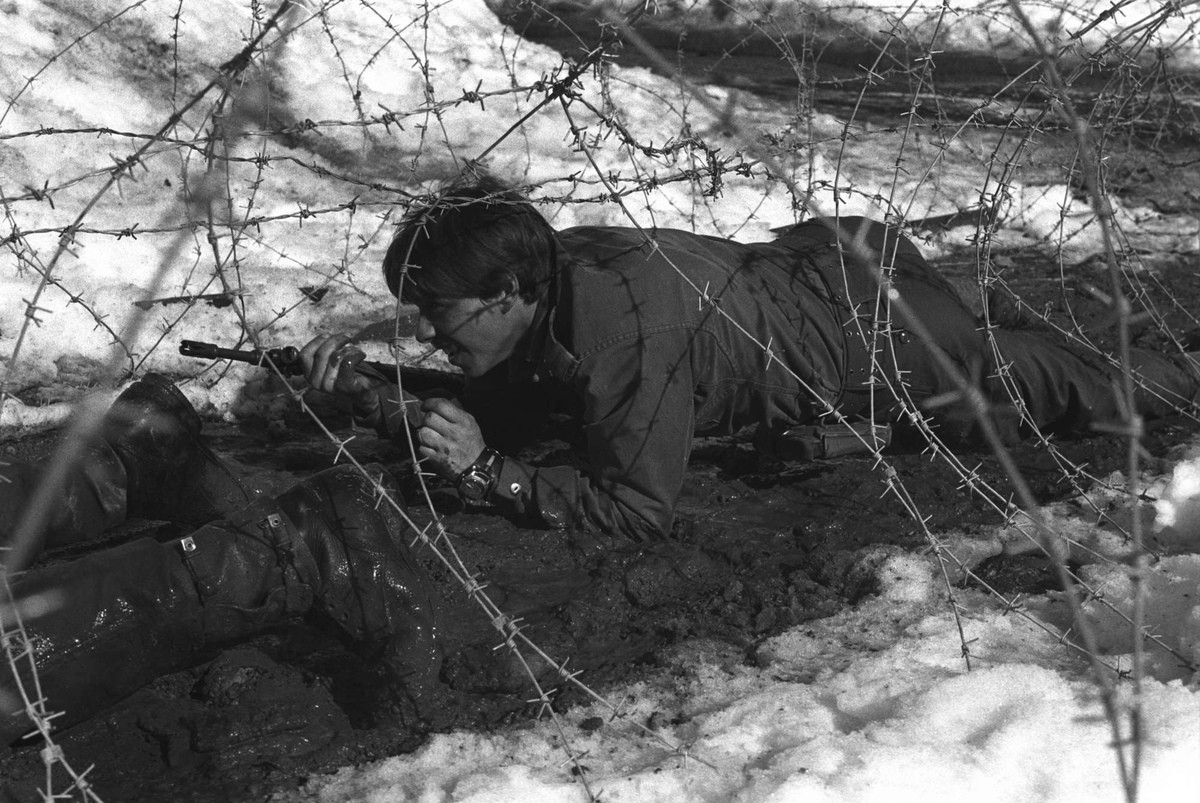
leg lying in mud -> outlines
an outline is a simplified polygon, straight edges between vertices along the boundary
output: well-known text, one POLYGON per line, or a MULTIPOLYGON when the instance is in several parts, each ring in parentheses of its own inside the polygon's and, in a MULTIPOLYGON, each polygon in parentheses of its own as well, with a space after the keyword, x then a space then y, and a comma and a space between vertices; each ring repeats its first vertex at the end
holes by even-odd
POLYGON ((45 549, 94 540, 130 516, 198 526, 252 501, 257 493, 235 468, 215 456, 200 438, 201 420, 184 395, 165 377, 150 373, 124 391, 109 409, 96 438, 86 446, 81 460, 69 472, 52 508, 43 511, 42 526, 22 528, 26 505, 46 473, 43 464, 8 461, 0 463, 0 564, 12 573, 33 564, 45 549), (25 530, 19 544, 15 542, 21 529, 25 530))
MULTIPOLYGON (((907 412, 890 391, 868 381, 878 371, 919 405, 936 399, 936 407, 928 408, 940 437, 951 442, 976 443, 979 438, 976 411, 960 397, 959 382, 963 377, 974 382, 991 404, 992 421, 1003 440, 1013 443, 1031 435, 1031 424, 1053 433, 1084 432, 1120 424, 1125 415, 1123 399, 1119 397, 1119 370, 1081 348, 1061 344, 1042 334, 987 326, 911 242, 881 224, 853 217, 840 220, 840 242, 860 239, 873 259, 863 260, 846 250, 830 252, 819 266, 831 288, 845 282, 853 294, 839 300, 847 327, 847 361, 840 406, 846 415, 874 413, 877 425, 888 422, 907 427, 907 412), (879 354, 872 355, 853 321, 874 305, 878 287, 872 275, 880 264, 891 264, 890 289, 904 300, 904 308, 891 310, 892 319, 873 322, 878 331, 891 331, 891 337, 878 339, 879 354), (1002 382, 1000 364, 1010 380, 1002 382), (913 333, 922 330, 930 341, 913 333)), ((1139 413, 1148 418, 1163 417, 1200 399, 1200 353, 1160 354, 1135 348, 1130 355, 1138 386, 1134 397, 1139 413)), ((788 236, 808 248, 835 241, 835 224, 812 221, 797 226, 788 236)))
MULTIPOLYGON (((1103 363, 1085 352, 1051 343, 1030 332, 996 330, 995 335, 1000 352, 1009 364, 1014 386, 1031 420, 1041 428, 1054 432, 1083 432, 1106 426, 1119 426, 1127 413, 1120 392, 1120 369, 1103 363)), ((1131 367, 1136 381, 1134 401, 1140 414, 1149 419, 1164 417, 1182 409, 1188 409, 1200 396, 1200 355, 1194 353, 1164 354, 1138 349, 1130 349, 1131 367)), ((993 390, 993 397, 1005 401, 1000 390, 993 390)))
MULTIPOLYGON (((222 646, 247 638, 290 618, 316 614, 335 623, 347 637, 374 647, 405 694, 414 725, 438 713, 440 650, 432 602, 424 577, 407 550, 404 519, 388 504, 377 504, 376 485, 352 467, 340 467, 320 472, 273 499, 262 499, 181 539, 166 543, 142 539, 61 564, 31 570, 11 582, 15 601, 27 614, 23 623, 38 675, 4 673, 0 683, 0 740, 6 744, 34 730, 16 686, 18 680, 30 696, 39 687, 48 710, 65 712, 55 721, 59 727, 80 722, 132 693, 160 675, 201 663, 222 646)), ((401 496, 386 474, 380 484, 398 502, 401 496)), ((4 621, 4 632, 13 631, 14 622, 4 621)))

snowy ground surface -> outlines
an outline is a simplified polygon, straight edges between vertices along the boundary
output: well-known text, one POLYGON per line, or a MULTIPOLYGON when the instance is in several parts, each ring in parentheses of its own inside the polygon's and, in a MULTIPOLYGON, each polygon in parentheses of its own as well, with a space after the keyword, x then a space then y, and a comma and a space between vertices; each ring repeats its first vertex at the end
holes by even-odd
MULTIPOLYGON (((149 141, 122 132, 154 133, 260 29, 244 3, 214 0, 199 10, 174 2, 10 0, 0 5, 0 96, 12 101, 0 113, 0 189, 5 197, 0 289, 0 375, 11 396, 0 402, 0 426, 18 429, 62 421, 70 406, 45 388, 103 386, 115 372, 154 369, 196 379, 183 387, 202 412, 229 417, 265 401, 253 394, 253 370, 234 370, 220 381, 174 353, 178 338, 227 343, 249 335, 267 345, 300 344, 317 331, 357 331, 396 315, 376 272, 398 192, 420 192, 476 156, 541 97, 532 91, 455 101, 467 93, 534 85, 560 67, 560 58, 505 31, 481 0, 450 0, 421 18, 411 2, 297 4, 282 38, 270 33, 267 58, 239 77, 219 121, 236 134, 218 146, 237 159, 207 172, 203 150, 177 144, 213 126, 212 93, 158 142, 80 219, 74 241, 59 253, 60 232, 84 212, 115 164, 149 141), (229 293, 232 305, 159 299, 229 293), (283 125, 293 133, 269 140, 253 132, 283 125), (87 39, 75 39, 112 15, 117 19, 87 39), (36 325, 24 326, 30 301, 36 301, 36 325), (328 289, 317 304, 301 287, 328 289)), ((671 671, 612 694, 625 716, 617 722, 602 708, 571 710, 564 733, 605 801, 1117 801, 1123 795, 1096 686, 1056 636, 1072 624, 1054 594, 1024 601, 1030 618, 1005 613, 995 601, 968 592, 960 615, 975 669, 965 672, 959 633, 930 558, 900 554, 879 569, 883 593, 849 611, 787 631, 762 645, 752 666, 699 642, 679 648, 671 671)), ((300 792, 278 798, 329 801, 579 801, 585 790, 564 764, 563 737, 546 721, 531 721, 496 732, 440 734, 415 753, 313 780, 300 792)), ((907 144, 902 130, 873 132, 869 145, 840 156, 841 212, 880 214, 890 205, 912 218, 971 208, 987 188, 970 133, 957 138, 948 159, 927 141, 907 144), (890 158, 907 147, 911 162, 898 174, 890 158)), ((1155 563, 1149 581, 1148 626, 1184 661, 1200 662, 1200 561, 1193 554, 1200 521, 1195 495, 1200 456, 1184 457, 1172 477, 1155 477, 1160 537, 1184 553, 1155 563)), ((1152 652, 1141 694, 1146 728, 1142 793, 1144 801, 1194 800, 1200 756, 1200 704, 1195 677, 1159 649, 1152 652)), ((625 197, 630 212, 643 225, 676 226, 754 241, 796 218, 788 195, 754 168, 748 177, 727 177, 720 198, 703 197, 687 182, 625 197)), ((558 107, 550 107, 488 154, 488 165, 502 175, 540 185, 544 198, 583 200, 601 192, 558 107)), ((646 142, 678 141, 684 117, 695 130, 712 131, 713 117, 665 79, 641 70, 613 70, 606 80, 585 78, 583 97, 613 111, 646 142)), ((1013 245, 1058 233, 1071 261, 1084 261, 1101 247, 1085 205, 1066 184, 1026 186, 1017 180, 1004 209, 1002 236, 1013 245)), ((1117 204, 1116 219, 1136 248, 1196 255, 1200 226, 1194 217, 1117 204)), ((955 18, 945 35, 954 47, 1020 47, 1023 35, 998 2, 993 13, 955 18)), ((1119 544, 1086 572, 1118 610, 1130 611, 1130 590, 1119 544)), ((557 226, 627 222, 616 204, 553 202, 542 208, 557 226)), ((840 122, 817 114, 808 169, 831 179, 838 164, 840 122)), ((1108 610, 1091 606, 1106 662, 1128 669, 1129 628, 1108 610)), ((790 110, 743 95, 736 122, 750 130, 788 132, 790 110)), ((1162 34, 1182 63, 1197 59, 1194 7, 1162 34)), ((607 139, 592 144, 600 170, 629 174, 641 168, 632 155, 607 139)), ((1091 18, 1092 4, 1075 3, 1079 13, 1056 18, 1049 3, 1031 9, 1046 32, 1070 31, 1091 18)), ((905 22, 917 34, 936 24, 938 3, 924 3, 905 22)), ((1125 4, 1117 17, 1134 20, 1158 3, 1125 4)), ((821 208, 834 208, 828 185, 815 188, 821 208)), ((852 9, 843 13, 872 26, 874 17, 852 9)), ((1060 511, 1067 529, 1089 525, 1060 511)), ((386 358, 386 336, 367 343, 386 358)), ((726 90, 710 89, 718 107, 729 99, 726 90)))

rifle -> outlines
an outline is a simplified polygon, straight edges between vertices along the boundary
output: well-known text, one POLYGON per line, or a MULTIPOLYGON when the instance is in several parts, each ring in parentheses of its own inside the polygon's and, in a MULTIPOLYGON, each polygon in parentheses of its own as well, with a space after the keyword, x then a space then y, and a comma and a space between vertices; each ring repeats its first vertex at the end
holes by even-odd
MULTIPOLYGON (((434 395, 459 395, 466 384, 462 375, 430 368, 402 367, 398 373, 395 365, 363 361, 356 366, 356 371, 372 379, 393 384, 402 379, 402 392, 405 417, 410 425, 420 428, 424 415, 420 408, 420 397, 416 394, 427 393, 434 395)), ((223 348, 210 343, 186 340, 180 342, 179 353, 184 356, 209 360, 224 359, 243 362, 268 368, 274 367, 285 376, 302 376, 305 368, 298 349, 290 346, 266 349, 250 349, 244 350, 223 348)))
POLYGON ((210 343, 187 340, 182 340, 179 347, 179 353, 184 356, 210 360, 225 359, 244 362, 265 367, 273 366, 286 376, 301 376, 305 371, 297 349, 293 347, 242 350, 222 348, 210 343))
MULTIPOLYGON (((182 340, 179 347, 179 353, 184 356, 211 360, 224 359, 252 364, 268 368, 273 366, 285 376, 303 376, 304 366, 298 349, 290 346, 264 349, 231 349, 200 341, 182 340)), ((465 382, 461 374, 435 369, 410 366, 401 367, 398 378, 396 365, 392 364, 363 361, 355 369, 366 376, 394 384, 402 378, 404 390, 418 393, 436 390, 443 390, 456 395, 462 392, 465 382)))

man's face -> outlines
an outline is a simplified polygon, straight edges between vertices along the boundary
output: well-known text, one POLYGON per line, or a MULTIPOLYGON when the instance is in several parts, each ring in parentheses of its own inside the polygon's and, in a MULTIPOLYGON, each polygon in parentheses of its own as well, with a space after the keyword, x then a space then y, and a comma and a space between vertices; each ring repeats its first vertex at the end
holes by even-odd
POLYGON ((420 305, 415 335, 419 342, 431 344, 446 354, 449 362, 459 368, 469 377, 481 376, 511 356, 529 328, 533 306, 513 296, 503 296, 493 299, 468 298, 435 300, 420 305))

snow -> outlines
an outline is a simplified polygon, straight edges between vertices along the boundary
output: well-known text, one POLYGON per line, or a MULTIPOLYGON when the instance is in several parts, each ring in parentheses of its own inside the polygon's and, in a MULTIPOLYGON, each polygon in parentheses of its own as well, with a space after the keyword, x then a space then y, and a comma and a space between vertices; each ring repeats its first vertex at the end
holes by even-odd
MULTIPOLYGON (((0 356, 6 388, 19 392, 71 377, 111 395, 114 371, 154 369, 195 378, 182 386, 201 412, 229 417, 288 403, 265 390, 254 369, 234 369, 222 379, 174 353, 178 338, 231 343, 244 331, 266 345, 300 344, 317 332, 354 331, 397 314, 377 273, 398 190, 418 194, 478 155, 542 96, 534 90, 467 98, 556 79, 560 57, 501 28, 481 0, 456 0, 427 6, 406 0, 299 5, 262 59, 230 86, 224 147, 236 157, 206 179, 204 155, 195 148, 158 144, 89 211, 73 244, 58 254, 59 234, 95 197, 112 166, 146 141, 111 132, 154 132, 260 29, 244 3, 213 0, 201 12, 163 0, 131 6, 100 0, 79 7, 45 0, 1 2, 0 95, 13 101, 0 122, 0 188, 5 199, 4 237, 20 231, 0 262, 0 356), (153 305, 144 320, 132 301, 226 290, 240 296, 234 305, 153 305), (27 307, 52 261, 54 283, 37 299, 37 324, 23 329, 27 307), (269 140, 256 131, 308 120, 315 129, 269 140), (328 286, 320 305, 306 299, 302 286, 328 286), (213 195, 216 224, 209 238, 204 193, 213 195), (75 39, 112 14, 117 19, 75 44, 75 39), (366 123, 396 111, 388 126, 366 123)), ((563 727, 592 787, 607 801, 1118 801, 1123 795, 1097 686, 1061 636, 1075 624, 1055 594, 1023 600, 1017 613, 974 591, 954 593, 972 664, 967 672, 959 629, 932 556, 885 554, 875 564, 881 593, 846 612, 792 629, 760 645, 752 665, 706 641, 681 644, 656 675, 610 692, 622 718, 599 706, 568 711, 563 727)), ((586 799, 552 723, 538 719, 490 733, 456 732, 436 736, 415 753, 317 778, 278 801, 577 801, 586 799)), ((840 163, 840 195, 814 184, 819 209, 880 216, 891 202, 912 218, 970 208, 990 191, 971 157, 988 151, 983 139, 964 131, 946 155, 936 142, 907 142, 902 131, 864 131, 840 163), (898 173, 892 160, 903 150, 909 162, 898 173)), ((1154 502, 1128 512, 1153 523, 1155 543, 1174 553, 1146 569, 1147 626, 1177 657, 1200 663, 1200 456, 1194 453, 1145 485, 1154 502)), ((627 223, 574 143, 563 110, 552 104, 487 155, 487 165, 503 177, 541 184, 542 210, 558 226, 627 223)), ((1195 768, 1200 765, 1200 703, 1196 681, 1168 651, 1152 648, 1139 694, 1145 729, 1142 801, 1195 800, 1195 768)), ((643 225, 675 226, 752 241, 797 218, 788 193, 755 166, 746 177, 727 176, 719 198, 702 195, 703 182, 671 182, 624 197, 630 214, 643 225)), ((739 148, 736 137, 671 82, 640 69, 585 76, 580 96, 659 147, 698 131, 730 156, 739 148)), ((1094 599, 1085 608, 1107 662, 1126 671, 1133 660, 1129 625, 1132 603, 1128 545, 1063 505, 1043 512, 1090 562, 1082 572, 1111 608, 1094 599)), ((999 236, 1014 244, 1061 237, 1068 262, 1098 252, 1099 236, 1084 203, 1069 186, 1027 186, 1014 182, 999 236)), ((575 104, 600 170, 628 189, 640 174, 668 177, 704 164, 685 151, 655 160, 630 152, 575 104)), ((1021 48, 1024 38, 1000 2, 951 5, 948 47, 1021 48)), ((1200 249, 1196 219, 1116 206, 1130 242, 1182 253, 1200 249)), ((817 113, 810 134, 819 144, 787 167, 823 181, 835 175, 842 123, 817 113)), ((999 525, 991 536, 939 533, 948 550, 970 565, 1023 539, 999 525)), ((1047 34, 1062 35, 1094 16, 1094 3, 1031 3, 1033 18, 1047 34)), ((0 403, 0 427, 28 428, 62 421, 70 407, 9 399, 0 403)), ((749 132, 789 132, 791 110, 738 95, 737 125, 749 132)), ((1195 8, 1169 18, 1161 40, 1181 63, 1196 63, 1195 8)), ((909 6, 882 2, 840 11, 842 21, 876 29, 909 6)), ((211 129, 214 94, 186 115, 170 136, 185 139, 211 129)), ((1138 1, 1086 35, 1088 43, 1161 7, 1138 1)), ((941 3, 922 2, 903 21, 914 36, 933 29, 941 3)), ((387 358, 386 342, 365 343, 374 359, 387 358)), ((707 89, 719 107, 731 100, 730 90, 707 89)), ((709 4, 680 2, 699 16, 709 4)))

